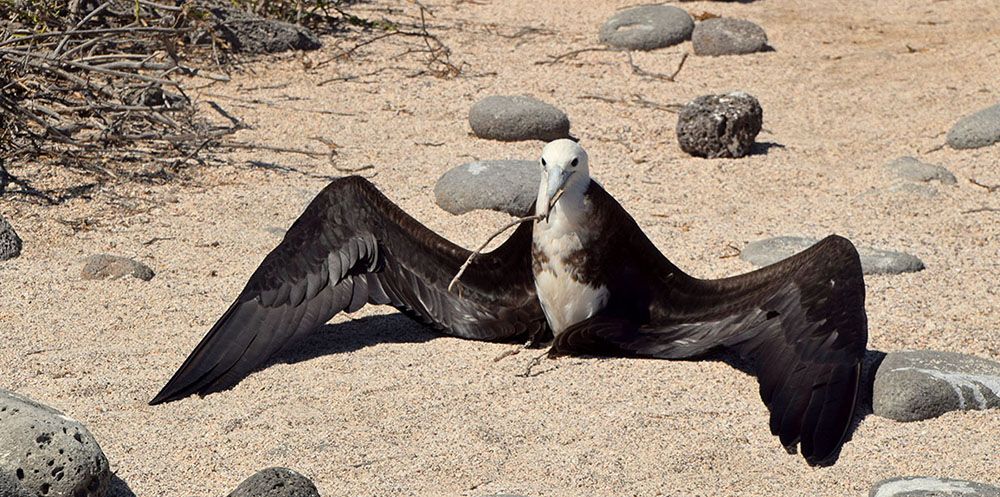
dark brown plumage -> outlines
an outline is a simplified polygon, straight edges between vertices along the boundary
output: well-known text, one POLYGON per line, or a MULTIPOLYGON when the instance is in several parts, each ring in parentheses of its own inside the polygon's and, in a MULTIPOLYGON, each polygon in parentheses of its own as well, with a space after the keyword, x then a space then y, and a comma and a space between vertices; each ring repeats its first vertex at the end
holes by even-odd
MULTIPOLYGON (((570 260, 581 281, 610 290, 607 305, 595 315, 569 327, 554 340, 554 351, 566 354, 625 355, 673 359, 696 357, 718 346, 732 349, 753 362, 760 382, 760 394, 771 413, 771 430, 790 451, 798 444, 809 464, 825 464, 835 457, 849 426, 857 394, 860 365, 867 339, 863 278, 857 253, 850 241, 833 235, 798 255, 753 272, 719 280, 700 280, 683 273, 657 250, 627 212, 594 181, 585 194, 593 210, 590 221, 602 237, 570 260)), ((251 277, 244 290, 150 404, 222 390, 238 382, 292 338, 322 324, 340 311, 352 312, 367 303, 388 304, 445 333, 478 341, 542 336, 550 332, 537 297, 532 274, 531 224, 523 224, 497 249, 475 259, 451 294, 446 287, 470 252, 438 236, 399 209, 366 180, 352 176, 331 182, 315 199, 251 277)))

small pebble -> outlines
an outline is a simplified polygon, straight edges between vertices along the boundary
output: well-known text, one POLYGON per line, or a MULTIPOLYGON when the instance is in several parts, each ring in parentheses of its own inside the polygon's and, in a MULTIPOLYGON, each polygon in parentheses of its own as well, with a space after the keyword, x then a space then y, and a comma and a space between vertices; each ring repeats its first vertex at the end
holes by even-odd
POLYGON ((924 182, 937 181, 946 185, 953 185, 957 183, 955 176, 945 168, 941 166, 923 162, 913 157, 905 156, 897 159, 886 165, 887 170, 893 175, 900 179, 916 182, 924 182))
POLYGON ((111 279, 118 279, 126 277, 132 277, 147 281, 151 280, 155 274, 151 268, 140 262, 128 258, 106 254, 99 254, 88 257, 82 270, 81 277, 86 280, 111 279))
POLYGON ((22 241, 9 223, 0 214, 0 261, 6 261, 18 257, 22 249, 22 241))

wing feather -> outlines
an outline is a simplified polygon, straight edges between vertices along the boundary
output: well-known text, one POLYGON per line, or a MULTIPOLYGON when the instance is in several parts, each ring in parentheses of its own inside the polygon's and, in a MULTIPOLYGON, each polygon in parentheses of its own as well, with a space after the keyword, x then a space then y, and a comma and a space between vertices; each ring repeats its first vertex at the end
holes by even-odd
POLYGON ((530 225, 523 225, 502 246, 471 263, 459 285, 459 293, 448 292, 446 286, 470 252, 438 236, 399 209, 366 180, 355 176, 336 180, 322 191, 292 226, 280 244, 267 255, 230 308, 225 312, 160 392, 151 400, 151 405, 177 399, 196 393, 203 394, 229 388, 262 364, 292 338, 320 326, 339 312, 355 312, 368 303, 391 304, 443 332, 471 339, 494 340, 535 333, 547 324, 535 297, 530 267, 530 225))
POLYGON ((589 197, 599 211, 594 217, 614 220, 601 227, 607 238, 616 240, 592 264, 611 296, 607 307, 595 316, 569 327, 557 336, 554 345, 558 352, 603 355, 633 355, 673 359, 697 357, 717 347, 730 348, 751 361, 758 376, 760 396, 770 412, 770 429, 790 451, 797 445, 809 464, 827 464, 834 460, 849 428, 857 395, 860 367, 867 342, 867 320, 864 308, 864 283, 857 251, 847 239, 831 235, 810 248, 783 261, 747 274, 716 280, 691 278, 664 257, 614 199, 598 187, 589 197), (647 320, 635 322, 638 315, 649 315, 647 320))

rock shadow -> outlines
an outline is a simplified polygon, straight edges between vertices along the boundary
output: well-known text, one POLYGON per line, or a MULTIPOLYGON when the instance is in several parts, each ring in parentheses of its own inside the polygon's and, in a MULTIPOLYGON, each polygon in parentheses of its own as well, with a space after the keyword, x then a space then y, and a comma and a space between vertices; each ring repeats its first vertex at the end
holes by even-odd
POLYGON ((782 144, 774 142, 755 142, 752 146, 749 155, 768 155, 771 149, 784 149, 787 147, 782 144))
POLYGON ((126 482, 117 476, 117 474, 112 474, 107 494, 107 497, 137 497, 126 482))

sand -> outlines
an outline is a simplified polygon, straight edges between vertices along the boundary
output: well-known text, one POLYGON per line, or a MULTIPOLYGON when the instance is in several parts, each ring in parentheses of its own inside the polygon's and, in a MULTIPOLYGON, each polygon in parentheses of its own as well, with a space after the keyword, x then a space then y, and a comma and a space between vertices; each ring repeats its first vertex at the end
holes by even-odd
MULTIPOLYGON (((278 238, 264 228, 287 226, 337 169, 375 166, 362 172, 417 219, 462 245, 475 246, 508 217, 493 212, 452 217, 433 205, 433 183, 446 169, 473 159, 535 158, 542 143, 493 143, 471 137, 466 117, 472 103, 491 94, 531 94, 566 110, 591 159, 591 172, 626 207, 669 258, 698 277, 719 277, 753 269, 733 251, 764 236, 841 234, 861 245, 912 252, 928 265, 921 273, 866 277, 871 348, 884 351, 927 348, 970 353, 1000 361, 1000 220, 995 212, 962 213, 983 206, 1000 207, 1000 195, 969 183, 1000 184, 1000 146, 962 152, 940 147, 956 119, 1000 100, 1000 5, 994 0, 680 3, 687 10, 751 19, 764 27, 776 51, 736 57, 690 57, 674 83, 635 76, 620 53, 587 53, 555 65, 535 64, 553 55, 596 45, 597 28, 624 2, 546 2, 515 0, 493 3, 424 1, 435 12, 429 28, 447 44, 463 75, 445 80, 424 73, 422 54, 401 55, 414 41, 395 37, 364 47, 351 59, 317 66, 354 42, 329 38, 321 52, 278 56, 250 64, 230 82, 195 91, 200 101, 216 100, 254 126, 237 137, 258 143, 323 150, 317 136, 338 144, 336 162, 266 151, 231 154, 232 165, 193 169, 181 183, 111 187, 58 207, 44 207, 5 197, 0 208, 26 242, 22 257, 0 264, 0 385, 65 411, 90 427, 116 473, 115 496, 223 496, 254 471, 274 465, 291 467, 313 478, 324 496, 479 496, 508 491, 525 495, 818 496, 864 495, 878 479, 903 475, 942 476, 1000 484, 1000 411, 951 413, 934 420, 905 424, 870 416, 863 419, 834 467, 815 469, 785 452, 769 431, 754 379, 720 362, 566 358, 544 363, 539 376, 519 378, 531 356, 525 353, 493 361, 512 346, 438 337, 386 307, 368 307, 350 317, 341 316, 228 392, 151 407, 146 405, 225 308, 278 238), (675 114, 630 103, 607 103, 591 97, 671 103, 735 89, 754 93, 764 108, 763 152, 739 160, 706 160, 688 157, 675 144, 675 114), (883 165, 904 154, 946 166, 960 179, 931 198, 893 191, 883 165), (82 258, 101 251, 133 257, 155 268, 154 280, 82 281, 82 258), (63 221, 89 220, 89 228, 77 232, 63 221), (321 80, 360 76, 320 86, 321 80), (273 106, 233 101, 263 99, 273 106)), ((688 44, 634 56, 646 72, 672 73, 688 44)), ((396 19, 418 13, 414 3, 392 3, 396 19)), ((360 13, 369 16, 387 4, 361 6, 360 13)))

